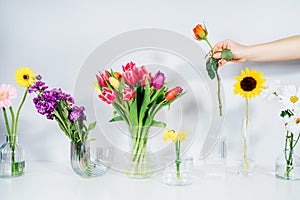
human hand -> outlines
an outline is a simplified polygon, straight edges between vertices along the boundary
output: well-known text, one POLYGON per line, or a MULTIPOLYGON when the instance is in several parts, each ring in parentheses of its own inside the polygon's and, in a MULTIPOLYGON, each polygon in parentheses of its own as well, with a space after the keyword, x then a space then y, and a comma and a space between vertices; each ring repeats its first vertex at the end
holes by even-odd
POLYGON ((246 46, 244 46, 234 41, 230 40, 225 40, 216 44, 213 48, 213 52, 215 52, 213 56, 215 58, 218 60, 219 66, 220 67, 224 65, 228 62, 242 62, 246 61, 245 56, 244 58, 244 53, 246 49, 246 46), (223 59, 221 59, 221 51, 225 49, 230 49, 233 55, 233 59, 229 60, 223 59))

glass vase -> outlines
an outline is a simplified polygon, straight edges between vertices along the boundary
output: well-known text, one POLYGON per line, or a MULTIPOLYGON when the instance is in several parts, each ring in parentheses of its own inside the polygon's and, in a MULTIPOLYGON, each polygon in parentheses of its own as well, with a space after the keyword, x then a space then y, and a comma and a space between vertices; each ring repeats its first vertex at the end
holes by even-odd
POLYGON ((240 166, 240 173, 244 175, 249 175, 253 173, 254 171, 255 165, 255 161, 253 153, 253 133, 251 124, 249 120, 245 118, 243 121, 242 126, 242 152, 240 166))
POLYGON ((18 139, 19 134, 12 134, 14 135, 6 134, 5 135, 5 141, 6 141, 0 148, 0 177, 3 178, 17 177, 23 175, 25 171, 25 161, 24 150, 21 144, 19 144, 18 139))
POLYGON ((277 157, 275 164, 275 176, 280 179, 286 180, 290 180, 294 181, 296 180, 300 180, 300 157, 297 155, 291 150, 285 150, 284 152, 277 157))
POLYGON ((126 170, 127 177, 140 179, 141 178, 149 178, 152 174, 154 167, 151 157, 150 150, 150 146, 148 138, 150 127, 139 126, 137 127, 131 127, 130 130, 130 134, 131 134, 129 143, 130 145, 129 161, 126 170))
POLYGON ((90 151, 90 143, 91 142, 87 141, 85 142, 81 142, 75 143, 71 142, 71 152, 70 156, 71 164, 72 167, 74 172, 80 176, 85 178, 101 176, 105 174, 110 168, 111 165, 109 161, 112 159, 113 155, 112 149, 109 148, 105 149, 97 149, 97 151, 101 150, 101 154, 100 156, 98 151, 97 153, 97 157, 96 159, 91 156, 90 151))
POLYGON ((166 159, 164 171, 163 169, 163 183, 167 184, 168 185, 182 186, 187 185, 191 185, 193 181, 192 172, 191 172, 193 165, 193 158, 190 157, 185 159, 175 160, 166 159))

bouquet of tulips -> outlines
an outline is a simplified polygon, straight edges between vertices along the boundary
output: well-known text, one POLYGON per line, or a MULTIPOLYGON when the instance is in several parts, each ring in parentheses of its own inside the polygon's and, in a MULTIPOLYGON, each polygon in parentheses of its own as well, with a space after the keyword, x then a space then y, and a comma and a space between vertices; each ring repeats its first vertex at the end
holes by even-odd
POLYGON ((109 122, 124 121, 128 127, 133 141, 131 156, 131 162, 135 163, 134 175, 143 176, 150 172, 141 172, 141 168, 145 169, 138 164, 147 162, 148 158, 146 150, 148 136, 149 130, 151 126, 162 127, 166 127, 165 123, 154 120, 155 116, 163 107, 168 106, 173 102, 184 94, 184 93, 181 87, 176 87, 170 90, 168 88, 165 82, 165 75, 159 70, 154 76, 146 70, 145 66, 137 67, 135 63, 131 62, 123 66, 122 65, 123 72, 121 73, 111 70, 104 70, 96 75, 97 79, 97 83, 95 85, 96 90, 100 99, 106 103, 112 105, 114 109, 112 118, 109 122))

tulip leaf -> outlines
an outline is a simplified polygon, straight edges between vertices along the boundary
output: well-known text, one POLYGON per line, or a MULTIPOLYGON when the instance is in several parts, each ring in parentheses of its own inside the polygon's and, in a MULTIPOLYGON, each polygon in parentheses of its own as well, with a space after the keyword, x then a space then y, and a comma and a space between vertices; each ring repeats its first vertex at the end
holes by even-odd
POLYGON ((224 59, 229 60, 233 59, 234 56, 233 55, 230 49, 226 49, 222 50, 221 54, 221 58, 224 59))
POLYGON ((139 123, 141 124, 148 108, 148 106, 150 102, 150 85, 148 79, 146 79, 146 82, 144 94, 144 98, 140 109, 139 118, 139 123))
POLYGON ((138 124, 138 119, 137 104, 137 100, 135 99, 132 103, 130 107, 130 112, 129 110, 130 114, 130 118, 132 121, 132 125, 137 126, 138 124))
POLYGON ((166 123, 153 120, 151 125, 157 127, 166 127, 166 123))
POLYGON ((108 121, 110 122, 123 121, 123 118, 121 116, 118 116, 114 117, 110 120, 108 121))

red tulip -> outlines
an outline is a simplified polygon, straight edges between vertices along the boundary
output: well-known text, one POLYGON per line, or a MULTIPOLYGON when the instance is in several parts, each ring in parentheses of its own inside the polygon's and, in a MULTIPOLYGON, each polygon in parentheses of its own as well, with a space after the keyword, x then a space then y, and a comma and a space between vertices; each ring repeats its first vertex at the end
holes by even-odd
POLYGON ((110 104, 114 103, 115 100, 117 95, 115 91, 108 88, 104 87, 102 92, 99 96, 100 99, 108 104, 110 104))
POLYGON ((132 62, 128 63, 124 66, 122 65, 123 72, 129 71, 134 69, 132 68, 136 68, 136 64, 131 61, 132 62))
POLYGON ((149 74, 148 73, 146 69, 145 70, 145 66, 140 66, 142 67, 137 68, 137 71, 139 79, 142 79, 144 76, 145 75, 149 74))
POLYGON ((125 86, 124 88, 123 86, 122 92, 122 96, 121 100, 128 101, 129 101, 134 98, 135 94, 135 91, 133 90, 129 87, 125 86))
POLYGON ((165 98, 167 101, 170 101, 177 97, 182 91, 183 91, 181 87, 177 86, 179 87, 176 87, 170 90, 166 93, 165 98))
POLYGON ((146 81, 148 78, 148 82, 150 86, 151 87, 153 83, 152 84, 153 80, 151 73, 147 73, 149 74, 145 74, 142 78, 141 84, 144 88, 146 85, 146 81))

